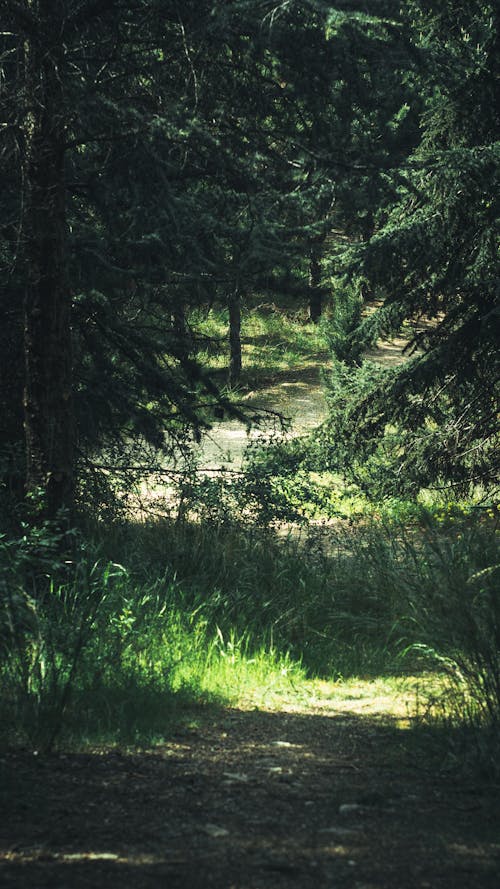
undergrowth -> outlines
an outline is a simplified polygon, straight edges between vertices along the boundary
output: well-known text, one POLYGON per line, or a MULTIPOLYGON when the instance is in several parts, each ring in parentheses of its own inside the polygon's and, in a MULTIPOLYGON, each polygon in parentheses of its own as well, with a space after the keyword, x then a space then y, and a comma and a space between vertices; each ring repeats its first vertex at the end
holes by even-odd
POLYGON ((55 558, 61 544, 47 536, 42 563, 39 559, 41 538, 0 542, 2 609, 0 625, 2 699, 0 718, 4 743, 25 743, 47 749, 62 743, 118 742, 143 743, 168 735, 175 720, 195 706, 253 701, 260 704, 301 689, 310 678, 392 677, 432 669, 439 677, 439 692, 425 710, 426 720, 448 720, 456 758, 496 762, 500 713, 500 616, 498 543, 494 523, 466 518, 446 529, 432 518, 418 527, 380 521, 290 533, 285 540, 270 530, 188 522, 124 523, 99 531, 99 545, 79 540, 67 559, 55 558), (457 724, 462 725, 465 748, 457 752, 457 724))

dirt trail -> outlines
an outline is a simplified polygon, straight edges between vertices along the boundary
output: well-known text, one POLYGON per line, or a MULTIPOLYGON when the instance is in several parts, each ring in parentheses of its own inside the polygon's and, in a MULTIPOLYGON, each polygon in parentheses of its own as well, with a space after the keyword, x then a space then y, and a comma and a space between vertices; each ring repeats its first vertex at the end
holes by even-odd
POLYGON ((249 393, 244 399, 246 408, 251 407, 257 411, 269 411, 269 419, 264 421, 260 427, 254 427, 249 434, 243 424, 237 421, 224 421, 216 424, 204 441, 200 465, 206 469, 218 469, 222 466, 238 469, 241 465, 244 453, 249 443, 269 434, 275 426, 276 413, 280 413, 291 422, 290 433, 294 435, 305 434, 319 425, 326 418, 327 406, 321 376, 326 364, 319 362, 312 362, 298 370, 284 373, 270 386, 256 393, 249 393))
POLYGON ((405 734, 387 720, 336 710, 334 696, 321 704, 291 708, 288 712, 226 710, 196 729, 183 730, 171 741, 149 751, 130 753, 116 751, 62 755, 4 754, 1 760, 0 881, 3 889, 154 889, 285 889, 498 889, 500 866, 500 819, 495 788, 481 792, 461 781, 443 777, 405 749, 405 734))
MULTIPOLYGON (((274 383, 256 393, 249 393, 245 398, 246 405, 281 413, 290 423, 289 435, 301 435, 309 433, 327 418, 327 404, 322 376, 328 366, 328 354, 324 353, 299 368, 277 374, 274 383)), ((274 424, 272 417, 260 429, 256 427, 248 434, 244 426, 238 421, 225 421, 217 423, 204 441, 202 450, 201 467, 210 470, 217 470, 223 467, 240 468, 244 453, 249 441, 257 439, 267 434, 274 424)), ((388 367, 394 367, 408 359, 404 351, 409 339, 400 336, 387 341, 380 341, 375 348, 368 351, 366 357, 370 360, 388 367)))

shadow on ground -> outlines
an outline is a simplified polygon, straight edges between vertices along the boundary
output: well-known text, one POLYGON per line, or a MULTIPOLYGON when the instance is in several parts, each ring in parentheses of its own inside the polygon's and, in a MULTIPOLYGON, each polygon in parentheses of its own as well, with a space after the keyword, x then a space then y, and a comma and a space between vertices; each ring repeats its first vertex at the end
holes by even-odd
POLYGON ((4 889, 163 887, 175 889, 258 889, 350 887, 354 889, 480 889, 497 889, 500 858, 499 814, 495 788, 480 788, 442 775, 437 766, 407 745, 408 732, 398 731, 389 722, 350 715, 228 710, 150 750, 130 752, 116 750, 39 756, 18 751, 1 757, 0 880, 4 889))

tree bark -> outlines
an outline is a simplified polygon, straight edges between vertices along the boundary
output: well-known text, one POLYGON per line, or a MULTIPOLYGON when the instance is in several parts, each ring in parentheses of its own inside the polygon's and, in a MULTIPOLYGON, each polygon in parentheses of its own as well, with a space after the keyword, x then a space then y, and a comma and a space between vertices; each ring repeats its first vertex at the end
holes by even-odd
POLYGON ((241 298, 239 290, 236 286, 231 292, 228 299, 229 317, 229 344, 230 348, 228 381, 230 386, 236 385, 241 375, 242 365, 241 338, 241 298))
POLYGON ((36 28, 26 39, 26 92, 29 109, 25 126, 25 223, 24 227, 26 270, 24 309, 24 340, 25 374, 24 413, 26 457, 26 487, 28 496, 37 503, 43 517, 54 520, 73 509, 74 419, 73 415, 70 298, 66 274, 65 111, 63 75, 64 57, 63 31, 64 21, 64 0, 39 0, 36 28))
POLYGON ((321 264, 322 248, 324 237, 312 239, 310 242, 309 263, 309 320, 314 323, 318 322, 322 314, 324 293, 321 284, 321 275, 322 271, 321 264))

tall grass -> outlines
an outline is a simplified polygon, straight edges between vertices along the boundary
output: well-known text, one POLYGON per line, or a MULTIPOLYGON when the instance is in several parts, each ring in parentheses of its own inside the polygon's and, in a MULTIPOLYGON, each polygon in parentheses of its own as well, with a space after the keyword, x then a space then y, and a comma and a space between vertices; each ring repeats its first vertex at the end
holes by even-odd
MULTIPOLYGON (((303 677, 301 666, 273 647, 272 632, 254 638, 249 630, 241 631, 230 625, 219 588, 183 588, 171 567, 167 568, 157 550, 158 527, 137 529, 134 549, 130 552, 131 533, 115 532, 107 542, 111 549, 118 547, 125 566, 88 545, 71 564, 34 579, 27 570, 24 557, 12 558, 13 545, 1 547, 3 598, 0 625, 2 643, 0 721, 4 743, 27 743, 50 750, 59 740, 110 740, 143 741, 169 733, 172 721, 180 711, 205 703, 233 703, 255 691, 257 697, 289 687, 291 679, 303 677)), ((164 525, 161 536, 175 534, 173 527, 164 525)), ((218 579, 212 567, 212 575, 208 582, 218 579)), ((199 568, 206 571, 208 557, 199 568)), ((178 539, 178 552, 182 553, 182 541, 178 539)), ((208 556, 209 541, 203 543, 208 556)))
POLYGON ((355 676, 385 676, 431 669, 439 671, 449 689, 433 712, 446 713, 454 732, 458 721, 467 728, 468 748, 493 761, 500 718, 500 612, 498 538, 493 524, 468 519, 445 528, 431 518, 426 526, 374 523, 345 528, 340 524, 320 529, 307 537, 291 534, 284 540, 268 530, 185 522, 125 523, 101 533, 99 546, 88 544, 62 569, 34 577, 20 545, 0 545, 1 577, 4 591, 0 630, 2 648, 0 722, 5 740, 49 747, 61 742, 103 739, 143 742, 168 735, 174 718, 200 704, 233 703, 247 699, 262 703, 304 684, 308 676, 340 680, 355 676))

